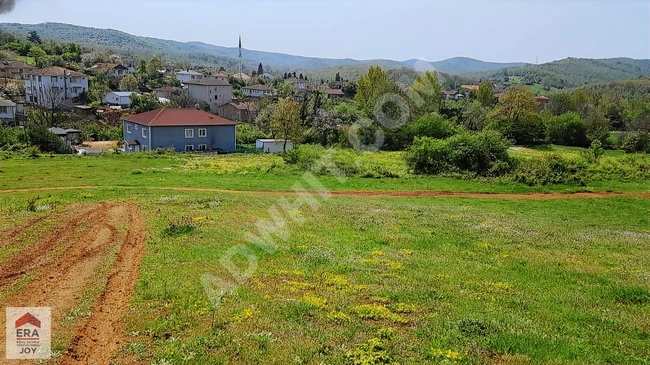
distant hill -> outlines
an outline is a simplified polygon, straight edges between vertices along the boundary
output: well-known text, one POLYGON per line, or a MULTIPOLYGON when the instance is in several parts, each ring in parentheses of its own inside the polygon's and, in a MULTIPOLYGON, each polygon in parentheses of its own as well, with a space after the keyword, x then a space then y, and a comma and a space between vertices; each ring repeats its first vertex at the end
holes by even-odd
POLYGON ((646 59, 641 60, 626 58, 598 59, 569 58, 539 65, 529 65, 522 67, 506 68, 494 71, 467 74, 479 78, 489 78, 498 81, 505 81, 516 78, 527 84, 540 84, 542 88, 547 89, 558 88, 558 89, 578 87, 591 84, 621 80, 628 80, 650 76, 650 60, 646 59))
MULTIPOLYGON (((519 67, 526 66, 526 63, 503 63, 487 62, 471 58, 463 57, 455 57, 441 61, 429 62, 438 71, 450 74, 464 74, 474 72, 487 71, 491 71, 509 67, 519 67)), ((415 59, 404 61, 407 66, 414 67, 417 62, 423 62, 415 59)))
MULTIPOLYGON (((11 23, 0 23, 0 29, 25 35, 30 31, 36 31, 41 37, 70 42, 75 42, 94 49, 111 49, 122 54, 133 56, 146 56, 159 55, 174 61, 186 60, 196 64, 215 65, 230 67, 237 65, 238 48, 218 46, 200 42, 184 42, 137 36, 113 29, 101 29, 58 23, 27 24, 11 23)), ((260 62, 276 71, 297 70, 308 70, 349 66, 351 70, 366 68, 370 65, 378 65, 387 69, 399 69, 405 67, 412 67, 416 60, 405 61, 381 60, 332 59, 300 56, 244 49, 243 56, 246 68, 254 70, 260 62)), ((431 63, 440 72, 452 74, 490 70, 502 67, 518 66, 523 64, 500 64, 459 57, 431 63)))

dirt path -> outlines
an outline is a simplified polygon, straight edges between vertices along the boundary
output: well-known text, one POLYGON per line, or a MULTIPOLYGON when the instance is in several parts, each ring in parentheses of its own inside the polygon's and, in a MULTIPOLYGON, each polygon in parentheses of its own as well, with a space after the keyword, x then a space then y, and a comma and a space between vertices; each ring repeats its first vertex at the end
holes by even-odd
MULTIPOLYGON (((578 192, 574 193, 568 192, 534 193, 492 193, 458 192, 423 190, 417 191, 384 191, 343 190, 327 192, 333 197, 387 198, 468 198, 491 199, 519 199, 544 200, 573 199, 608 198, 624 197, 650 199, 650 193, 627 193, 605 192, 578 192)), ((56 187, 0 190, 0 194, 9 193, 51 191, 61 191, 81 189, 91 190, 104 188, 109 189, 148 189, 169 191, 207 192, 248 195, 283 196, 298 195, 296 191, 270 191, 248 190, 234 190, 211 188, 183 187, 148 187, 126 186, 75 186, 73 187, 56 187)))
MULTIPOLYGON (((68 344, 72 338, 70 349, 64 354, 61 364, 106 364, 120 344, 115 342, 122 334, 121 320, 128 308, 138 275, 139 265, 144 254, 145 238, 144 224, 136 206, 122 203, 103 203, 90 205, 79 205, 68 208, 75 213, 61 212, 61 217, 68 215, 51 233, 31 246, 26 247, 0 268, 0 299, 2 306, 47 306, 52 308, 53 339, 59 338, 68 344), (82 303, 94 301, 89 319, 79 310, 82 303), (24 285, 14 289, 10 284, 20 281, 24 274, 33 278, 24 285), (116 263, 111 268, 103 267, 110 258, 118 251, 116 263)), ((5 330, 0 332, 0 344, 5 342, 5 330)), ((4 328, 5 317, 0 315, 0 328, 4 328)), ((4 358, 4 345, 0 349, 0 358, 4 358)), ((17 364, 31 364, 26 361, 17 364)))

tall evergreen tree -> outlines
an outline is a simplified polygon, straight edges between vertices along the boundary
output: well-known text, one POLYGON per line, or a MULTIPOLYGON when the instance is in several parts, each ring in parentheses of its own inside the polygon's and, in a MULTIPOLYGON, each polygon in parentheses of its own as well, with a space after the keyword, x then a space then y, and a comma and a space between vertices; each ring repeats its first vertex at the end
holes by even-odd
POLYGON ((40 44, 42 44, 41 38, 40 37, 36 31, 30 31, 28 36, 27 39, 29 41, 33 43, 40 44))
POLYGON ((259 63, 257 73, 258 75, 262 75, 264 72, 263 66, 262 63, 259 63))

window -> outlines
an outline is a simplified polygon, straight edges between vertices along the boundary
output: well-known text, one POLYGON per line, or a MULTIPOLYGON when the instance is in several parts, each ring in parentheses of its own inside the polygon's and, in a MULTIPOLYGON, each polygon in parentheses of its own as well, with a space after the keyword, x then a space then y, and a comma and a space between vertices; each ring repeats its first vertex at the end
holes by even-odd
POLYGON ((148 130, 145 128, 143 128, 142 131, 142 136, 143 138, 147 138, 148 132, 147 134, 148 130))
POLYGON ((199 144, 198 146, 198 150, 201 151, 206 151, 207 149, 207 145, 205 144, 199 144))
POLYGON ((8 113, 8 107, 4 106, 0 106, 0 114, 4 114, 8 113))
POLYGON ((126 125, 126 130, 128 134, 129 134, 133 133, 131 131, 131 125, 129 124, 126 125))
POLYGON ((139 129, 138 125, 135 125, 135 130, 138 130, 139 129))
POLYGON ((201 138, 207 137, 207 129, 205 128, 201 128, 199 129, 198 130, 198 137, 201 138))
POLYGON ((185 129, 185 138, 194 138, 194 130, 192 129, 185 129))
POLYGON ((194 151, 194 146, 192 145, 186 145, 185 148, 185 152, 189 152, 194 151))
POLYGON ((51 76, 51 82, 56 83, 58 80, 56 76, 51 76))
POLYGON ((42 80, 42 76, 38 76, 38 81, 41 82, 42 80))

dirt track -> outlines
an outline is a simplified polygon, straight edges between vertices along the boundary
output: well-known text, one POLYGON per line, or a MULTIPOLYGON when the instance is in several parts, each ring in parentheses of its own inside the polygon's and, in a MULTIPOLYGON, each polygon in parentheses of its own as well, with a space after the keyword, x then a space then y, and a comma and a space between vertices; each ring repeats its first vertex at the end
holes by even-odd
MULTIPOLYGON (((416 191, 374 191, 350 190, 348 191, 329 191, 330 196, 335 197, 387 198, 467 198, 490 199, 508 199, 555 200, 560 199, 583 198, 581 199, 627 197, 645 199, 650 199, 650 193, 627 193, 605 192, 578 192, 574 193, 568 192, 536 193, 492 193, 458 192, 424 190, 416 191)), ((182 187, 145 187, 149 189, 167 191, 178 191, 224 193, 247 195, 283 196, 290 195, 298 195, 296 191, 270 191, 248 190, 232 190, 212 188, 182 187)), ((82 189, 86 190, 108 188, 116 188, 128 190, 133 189, 143 189, 143 187, 129 186, 74 186, 72 187, 56 187, 0 190, 0 194, 7 193, 61 191, 82 189)))
MULTIPOLYGON (((90 205, 74 205, 52 217, 58 224, 50 233, 15 254, 8 260, 0 264, 0 301, 3 306, 48 306, 52 308, 53 335, 72 340, 69 348, 62 358, 61 364, 107 364, 123 342, 122 319, 128 310, 137 279, 140 262, 144 255, 146 234, 139 210, 135 205, 122 203, 103 203, 90 205), (70 321, 70 313, 79 307, 83 300, 91 301, 89 318, 85 313, 74 314, 74 326, 62 326, 62 320, 70 321), (109 268, 106 264, 117 251, 116 262, 109 268), (27 276, 32 279, 22 286, 14 286, 27 276)), ((45 217, 41 217, 0 235, 9 239, 4 244, 9 244, 23 234, 25 230, 40 223, 45 217)), ((4 343, 5 330, 0 332, 0 342, 4 343)), ((4 328, 5 315, 0 318, 0 327, 4 328)), ((4 358, 4 345, 2 347, 0 358, 4 358)), ((31 362, 15 362, 28 364, 31 362)))

